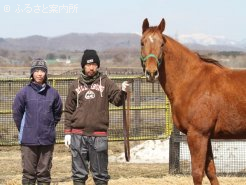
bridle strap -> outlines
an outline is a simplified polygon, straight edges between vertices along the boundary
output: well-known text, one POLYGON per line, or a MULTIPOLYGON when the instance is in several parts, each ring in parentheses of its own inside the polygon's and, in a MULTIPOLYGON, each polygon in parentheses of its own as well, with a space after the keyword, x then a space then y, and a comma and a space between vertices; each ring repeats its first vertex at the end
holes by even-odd
POLYGON ((141 56, 140 59, 142 63, 142 66, 144 66, 146 61, 147 61, 147 59, 152 57, 153 58, 155 59, 158 65, 158 68, 161 64, 161 60, 159 60, 157 56, 153 54, 150 54, 146 56, 145 57, 141 56))

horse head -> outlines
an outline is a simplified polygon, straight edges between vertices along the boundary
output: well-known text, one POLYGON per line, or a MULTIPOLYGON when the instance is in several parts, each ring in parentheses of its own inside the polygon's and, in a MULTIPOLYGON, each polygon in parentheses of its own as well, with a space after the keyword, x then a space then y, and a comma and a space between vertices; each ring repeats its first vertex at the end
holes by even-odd
POLYGON ((165 23, 164 19, 162 19, 159 25, 154 27, 150 27, 149 24, 147 17, 143 22, 142 28, 141 49, 141 56, 140 58, 143 69, 144 70, 147 81, 151 82, 155 82, 158 78, 159 77, 159 73, 158 69, 161 64, 163 60, 163 49, 165 42, 164 36, 162 34, 165 28, 165 23))

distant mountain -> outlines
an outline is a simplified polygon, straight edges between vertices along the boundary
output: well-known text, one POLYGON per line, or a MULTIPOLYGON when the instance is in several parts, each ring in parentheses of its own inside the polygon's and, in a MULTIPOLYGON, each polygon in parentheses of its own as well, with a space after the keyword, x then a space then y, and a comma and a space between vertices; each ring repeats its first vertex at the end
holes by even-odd
MULTIPOLYGON (((34 51, 38 50, 59 51, 67 50, 68 51, 82 51, 88 48, 92 48, 99 51, 111 49, 126 48, 132 48, 140 50, 140 41, 141 35, 128 33, 98 33, 94 34, 78 33, 73 33, 69 34, 56 37, 47 37, 36 35, 28 37, 22 38, 0 38, 0 49, 21 51, 26 50, 34 51)), ((180 35, 173 37, 178 41, 193 50, 204 50, 227 51, 246 51, 246 39, 241 41, 237 41, 229 40, 223 37, 219 36, 214 36, 202 34, 193 34, 189 35, 180 35)))
POLYGON ((192 49, 201 50, 207 50, 226 51, 246 51, 246 39, 241 41, 235 41, 224 38, 226 37, 221 36, 217 36, 202 34, 193 34, 187 35, 181 34, 183 35, 177 35, 175 39, 192 49))
POLYGON ((97 50, 104 50, 112 48, 128 48, 135 47, 133 48, 139 47, 140 43, 140 37, 136 34, 116 34, 106 33, 88 34, 84 34, 73 33, 57 37, 53 37, 49 38, 49 37, 38 36, 38 35, 17 39, 0 39, 0 48, 4 49, 15 50, 39 50, 39 49, 55 51, 62 50, 67 50, 71 51, 78 50, 83 50, 87 48, 93 48, 97 50))

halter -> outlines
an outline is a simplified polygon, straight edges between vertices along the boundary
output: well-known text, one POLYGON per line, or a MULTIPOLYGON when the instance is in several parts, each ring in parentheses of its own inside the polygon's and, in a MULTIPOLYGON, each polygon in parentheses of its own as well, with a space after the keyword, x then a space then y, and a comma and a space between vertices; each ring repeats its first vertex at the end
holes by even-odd
POLYGON ((150 54, 145 57, 141 56, 140 58, 142 66, 145 66, 145 61, 146 63, 147 59, 152 57, 152 59, 153 57, 156 61, 159 69, 160 64, 161 66, 162 60, 158 59, 158 57, 157 56, 153 54, 150 54))

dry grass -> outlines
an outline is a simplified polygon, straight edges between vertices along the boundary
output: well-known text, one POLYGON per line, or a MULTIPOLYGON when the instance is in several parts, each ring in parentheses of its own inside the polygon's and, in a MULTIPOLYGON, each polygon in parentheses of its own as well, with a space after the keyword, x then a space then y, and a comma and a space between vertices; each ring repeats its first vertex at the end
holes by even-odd
MULTIPOLYGON (((109 163, 109 171, 111 176, 111 180, 109 181, 109 185, 146 185, 144 184, 153 185, 192 185, 192 180, 191 176, 172 176, 168 174, 168 164, 133 164, 124 162, 126 163, 109 163)), ((0 161, 1 165, 0 172, 0 184, 11 185, 20 185, 21 179, 21 166, 19 146, 15 146, 13 147, 0 147, 0 161)), ((69 151, 65 147, 64 145, 56 145, 55 150, 53 162, 52 173, 53 180, 52 184, 61 185, 72 185, 72 182, 70 178, 71 172, 71 160, 69 151)), ((245 185, 246 177, 219 177, 220 184, 225 185, 245 185)), ((118 155, 123 149, 122 143, 114 142, 115 143, 110 143, 110 147, 109 151, 110 155, 118 155)), ((87 182, 87 185, 94 185, 92 178, 90 177, 87 182)), ((210 185, 206 177, 205 176, 203 185, 210 185)))

